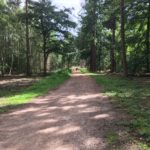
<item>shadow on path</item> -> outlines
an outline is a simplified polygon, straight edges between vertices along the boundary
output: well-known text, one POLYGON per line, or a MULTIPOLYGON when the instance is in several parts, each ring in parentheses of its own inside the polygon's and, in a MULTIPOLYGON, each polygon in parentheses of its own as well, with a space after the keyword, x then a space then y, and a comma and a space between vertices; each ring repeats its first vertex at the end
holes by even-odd
POLYGON ((118 120, 126 119, 121 115, 120 115, 114 111, 107 97, 100 93, 100 88, 96 84, 93 79, 85 75, 75 74, 74 76, 58 89, 54 91, 50 91, 48 95, 43 97, 40 97, 31 103, 25 105, 22 109, 18 109, 8 114, 4 114, 0 116, 0 150, 106 150, 115 149, 110 143, 108 134, 114 132, 121 136, 123 135, 124 139, 117 144, 121 147, 127 144, 126 138, 126 134, 123 127, 118 126, 118 120))

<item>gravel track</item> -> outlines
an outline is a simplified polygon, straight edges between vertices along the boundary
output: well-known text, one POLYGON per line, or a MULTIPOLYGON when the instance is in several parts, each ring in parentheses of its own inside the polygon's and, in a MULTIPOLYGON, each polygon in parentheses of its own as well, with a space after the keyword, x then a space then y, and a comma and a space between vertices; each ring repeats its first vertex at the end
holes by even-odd
POLYGON ((102 94, 100 88, 93 79, 86 75, 78 74, 74 74, 72 77, 57 89, 49 92, 46 96, 40 97, 34 100, 28 104, 21 108, 14 110, 9 113, 0 115, 0 150, 109 150, 113 149, 115 150, 119 149, 138 150, 138 149, 135 145, 130 143, 128 139, 128 135, 125 130, 121 125, 118 125, 118 121, 125 119, 125 116, 118 113, 112 105, 107 97, 102 94), (111 137, 115 133, 118 135, 112 144, 111 137))

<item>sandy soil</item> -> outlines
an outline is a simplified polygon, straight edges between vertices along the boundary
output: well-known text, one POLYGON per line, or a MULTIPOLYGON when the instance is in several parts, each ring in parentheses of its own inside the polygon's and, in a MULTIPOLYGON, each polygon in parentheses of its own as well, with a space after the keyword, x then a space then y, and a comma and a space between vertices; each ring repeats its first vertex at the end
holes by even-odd
POLYGON ((120 113, 113 107, 108 98, 101 93, 100 87, 96 85, 95 81, 88 76, 79 74, 75 74, 64 84, 54 91, 50 91, 47 95, 34 100, 30 103, 21 108, 14 110, 8 114, 4 114, 0 116, 0 150, 113 150, 121 150, 125 149, 130 150, 138 150, 137 146, 130 143, 129 136, 125 130, 118 122, 125 120, 126 116, 120 113), (116 140, 111 143, 111 133, 116 133, 118 136, 116 140))
POLYGON ((40 80, 40 76, 39 78, 24 78, 26 77, 22 78, 24 77, 21 78, 17 77, 19 78, 14 78, 6 79, 8 78, 4 79, 0 79, 0 89, 4 89, 19 88, 17 89, 24 87, 29 86, 36 82, 40 80))

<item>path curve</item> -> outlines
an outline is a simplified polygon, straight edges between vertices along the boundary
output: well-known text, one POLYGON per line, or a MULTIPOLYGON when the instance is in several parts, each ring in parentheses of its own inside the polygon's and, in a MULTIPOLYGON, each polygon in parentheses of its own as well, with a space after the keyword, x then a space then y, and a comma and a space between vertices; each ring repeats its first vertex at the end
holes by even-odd
POLYGON ((107 136, 110 132, 114 131, 122 135, 122 129, 115 123, 121 119, 114 110, 110 102, 107 97, 103 95, 100 91, 100 87, 96 85, 95 81, 91 78, 85 75, 75 74, 65 83, 57 89, 53 91, 50 91, 48 95, 43 97, 40 97, 29 104, 12 112, 0 116, 0 150, 109 150, 114 148, 108 144, 109 142, 107 136))

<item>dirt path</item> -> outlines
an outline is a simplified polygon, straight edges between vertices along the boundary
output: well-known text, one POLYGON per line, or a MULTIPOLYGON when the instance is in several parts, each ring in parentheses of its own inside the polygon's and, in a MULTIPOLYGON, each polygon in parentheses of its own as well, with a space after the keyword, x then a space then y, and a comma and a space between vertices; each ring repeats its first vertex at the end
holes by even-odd
POLYGON ((0 116, 0 150, 109 150, 113 149, 117 150, 118 146, 122 150, 123 148, 132 149, 138 149, 128 143, 128 136, 122 127, 117 124, 118 120, 122 120, 123 116, 114 111, 114 109, 109 101, 107 97, 103 96, 100 92, 100 88, 96 84, 93 79, 85 75, 76 74, 63 85, 56 90, 50 92, 47 96, 38 98, 38 99, 27 105, 8 114, 4 114, 0 116), (117 139, 122 136, 121 140, 117 139))

